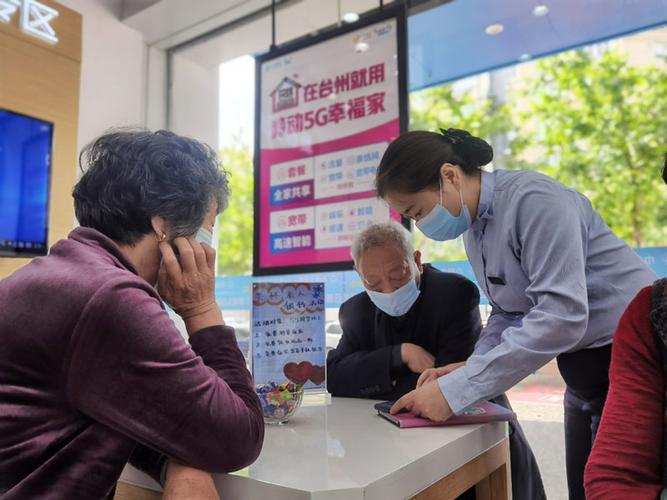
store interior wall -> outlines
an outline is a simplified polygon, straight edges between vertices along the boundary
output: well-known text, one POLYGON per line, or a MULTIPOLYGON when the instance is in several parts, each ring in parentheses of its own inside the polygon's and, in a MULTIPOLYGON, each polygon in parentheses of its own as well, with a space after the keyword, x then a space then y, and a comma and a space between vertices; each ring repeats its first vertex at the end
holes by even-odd
POLYGON ((147 48, 141 33, 125 25, 119 20, 122 4, 122 0, 62 0, 62 4, 80 13, 83 19, 82 46, 81 89, 79 112, 79 128, 78 141, 79 149, 111 127, 122 126, 144 126, 146 122, 146 84, 147 48))
MULTIPOLYGON (((146 45, 142 33, 122 23, 120 19, 123 0, 62 0, 60 4, 82 15, 80 80, 78 106, 78 128, 74 130, 76 141, 72 148, 71 157, 63 167, 67 171, 53 170, 52 183, 61 187, 57 190, 52 189, 51 202, 52 219, 54 211, 59 211, 57 227, 49 237, 49 246, 65 236, 78 224, 73 214, 71 191, 76 180, 81 174, 78 162, 78 154, 84 146, 111 128, 118 127, 148 127, 152 129, 166 128, 166 84, 167 78, 166 51, 146 45)), ((0 260, 0 278, 27 263, 29 259, 5 258, 0 260)))
MULTIPOLYGON (((0 23, 0 108, 27 115, 53 124, 53 138, 51 154, 47 243, 52 245, 56 241, 66 236, 71 229, 73 214, 71 199, 71 189, 74 179, 74 167, 77 150, 77 128, 81 55, 81 17, 75 12, 54 1, 44 1, 49 7, 60 11, 59 18, 51 24, 60 40, 58 44, 47 43, 23 32, 14 16, 11 23, 0 23)), ((1 257, 0 262, 0 280, 29 262, 29 258, 11 257, 1 257)))

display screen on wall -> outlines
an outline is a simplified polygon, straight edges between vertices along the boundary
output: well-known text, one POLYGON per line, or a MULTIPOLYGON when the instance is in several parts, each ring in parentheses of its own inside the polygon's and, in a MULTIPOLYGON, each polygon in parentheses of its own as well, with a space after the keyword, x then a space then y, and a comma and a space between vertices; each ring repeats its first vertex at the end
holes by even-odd
POLYGON ((351 268, 350 246, 354 236, 372 222, 401 217, 375 196, 374 183, 377 166, 388 144, 406 129, 407 111, 405 52, 405 10, 401 7, 387 10, 353 25, 335 30, 322 36, 275 50, 257 58, 257 103, 256 110, 254 274, 261 275, 351 268))
POLYGON ((51 123, 6 110, 0 109, 0 221, 0 256, 28 257, 47 254, 48 210, 49 183, 53 127, 51 123))

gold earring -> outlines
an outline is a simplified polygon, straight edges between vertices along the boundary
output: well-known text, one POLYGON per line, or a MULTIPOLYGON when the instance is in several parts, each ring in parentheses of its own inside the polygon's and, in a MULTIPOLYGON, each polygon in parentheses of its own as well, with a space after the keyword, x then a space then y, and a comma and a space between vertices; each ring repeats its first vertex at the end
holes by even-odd
POLYGON ((159 242, 163 242, 166 238, 166 234, 164 233, 163 232, 159 238, 157 235, 155 236, 157 241, 159 242))

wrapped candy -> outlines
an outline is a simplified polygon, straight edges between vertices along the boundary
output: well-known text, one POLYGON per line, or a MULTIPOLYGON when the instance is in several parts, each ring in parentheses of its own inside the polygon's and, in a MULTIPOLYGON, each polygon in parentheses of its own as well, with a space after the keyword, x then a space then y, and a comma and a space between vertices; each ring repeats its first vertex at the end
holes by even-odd
POLYGON ((294 383, 290 381, 286 381, 281 384, 277 384, 274 382, 256 385, 256 392, 262 405, 265 422, 270 423, 285 423, 296 411, 301 403, 303 395, 303 386, 294 383))

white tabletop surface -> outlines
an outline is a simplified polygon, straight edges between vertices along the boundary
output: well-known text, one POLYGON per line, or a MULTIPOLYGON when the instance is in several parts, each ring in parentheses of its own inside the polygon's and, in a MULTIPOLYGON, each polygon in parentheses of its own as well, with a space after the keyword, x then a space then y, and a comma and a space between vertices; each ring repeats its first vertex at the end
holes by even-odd
MULTIPOLYGON (((426 488, 503 440, 506 435, 506 423, 450 427, 401 429, 382 419, 373 408, 375 401, 333 397, 331 405, 302 407, 288 423, 280 426, 267 425, 263 449, 257 461, 247 468, 232 474, 215 475, 215 481, 222 499, 295 500, 303 499, 326 500, 384 500, 408 498, 426 488)), ((128 465, 120 478, 126 482, 154 488, 154 482, 128 465)))

